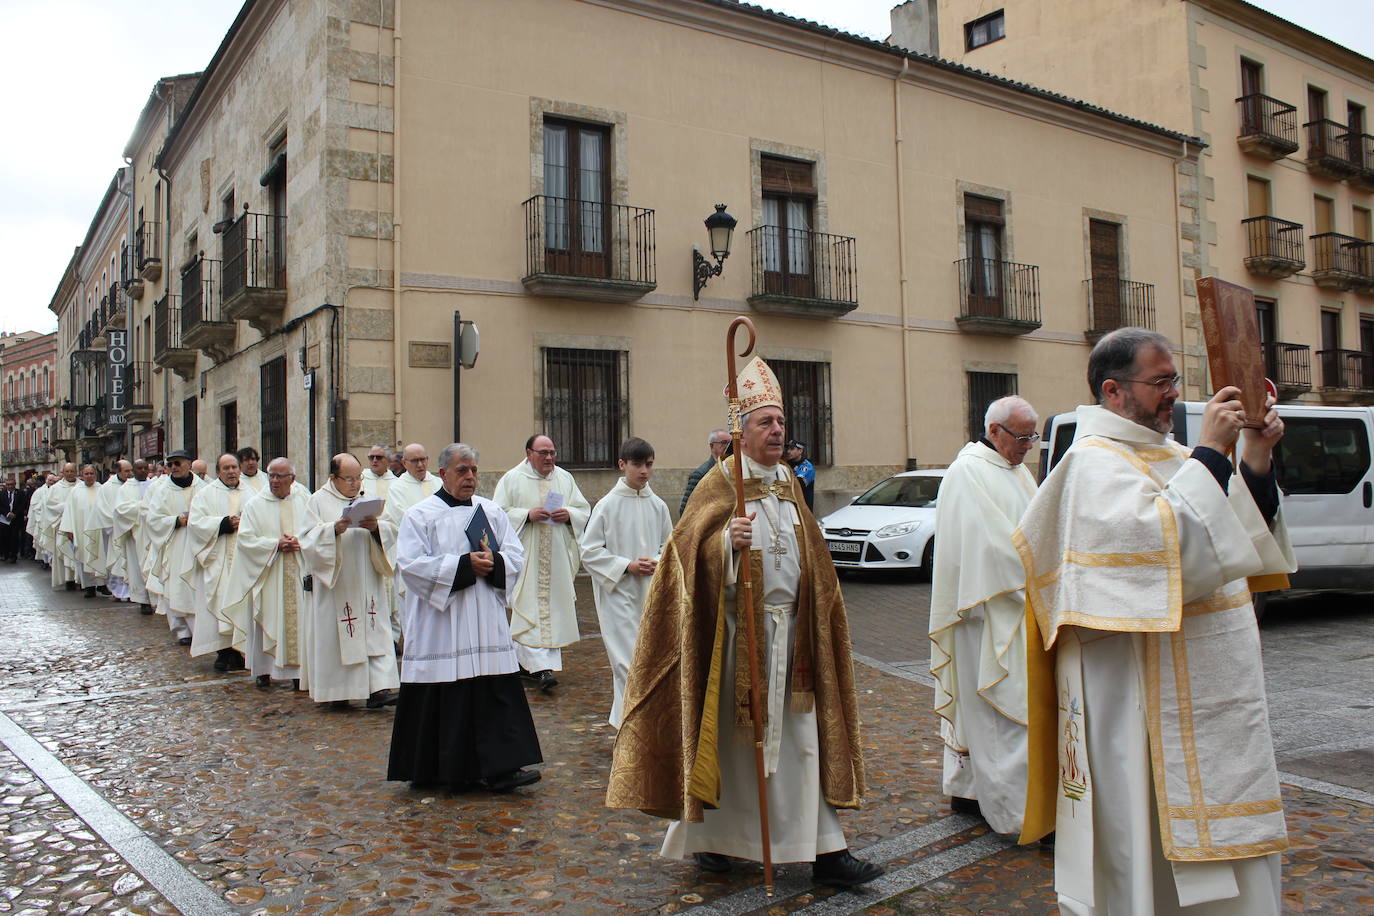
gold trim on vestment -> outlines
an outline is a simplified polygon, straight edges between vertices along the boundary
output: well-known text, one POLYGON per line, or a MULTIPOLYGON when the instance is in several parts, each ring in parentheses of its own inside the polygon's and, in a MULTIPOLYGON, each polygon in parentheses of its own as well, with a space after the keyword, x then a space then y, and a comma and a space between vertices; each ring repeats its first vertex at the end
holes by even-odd
MULTIPOLYGON (((1238 817, 1255 816, 1282 812, 1282 801, 1278 797, 1265 800, 1223 805, 1209 805, 1204 808, 1204 815, 1209 818, 1238 817)), ((1168 812, 1170 817, 1176 819, 1188 819, 1197 816, 1193 808, 1182 806, 1170 806, 1168 812)))
MULTIPOLYGON (((1182 632, 1169 634, 1176 695, 1175 700, 1179 718, 1179 736, 1192 805, 1195 812, 1194 820, 1197 832, 1197 844, 1202 847, 1211 846, 1210 826, 1205 813, 1205 798, 1196 749, 1196 739, 1186 641, 1182 632)), ((1156 695, 1154 699, 1157 706, 1162 698, 1156 695)))
POLYGON ((1230 610, 1248 605, 1251 601, 1250 592, 1244 589, 1230 595, 1222 594, 1213 597, 1192 602, 1184 605, 1183 612, 1185 617, 1198 616, 1230 610))

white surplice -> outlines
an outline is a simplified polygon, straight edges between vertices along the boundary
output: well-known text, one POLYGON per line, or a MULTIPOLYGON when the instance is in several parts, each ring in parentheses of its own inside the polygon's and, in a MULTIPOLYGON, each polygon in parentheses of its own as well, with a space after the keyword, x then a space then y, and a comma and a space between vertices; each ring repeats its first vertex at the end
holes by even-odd
POLYGON ((103 543, 98 522, 97 511, 101 487, 95 484, 87 485, 79 479, 77 483, 68 493, 62 515, 58 524, 59 542, 65 550, 69 550, 75 569, 75 579, 81 587, 88 588, 104 582, 104 576, 100 571, 103 565, 103 543))
POLYGON ((50 555, 50 581, 53 588, 64 588, 66 582, 76 581, 77 575, 74 545, 58 531, 68 498, 78 483, 59 479, 43 506, 43 517, 40 524, 44 543, 50 555))
POLYGON ((628 566, 632 561, 642 558, 657 559, 673 527, 668 509, 647 483, 639 490, 632 489, 622 477, 608 494, 596 504, 579 542, 582 566, 590 573, 602 640, 610 662, 613 680, 613 701, 608 721, 615 729, 621 726, 623 694, 634 650, 644 603, 651 577, 629 573, 628 566))
POLYGON ((183 575, 195 564, 195 556, 188 549, 188 526, 177 526, 179 515, 188 514, 195 494, 206 485, 196 474, 189 474, 187 486, 182 487, 168 474, 148 489, 144 525, 148 533, 149 554, 144 560, 145 580, 150 591, 158 595, 157 613, 166 615, 169 627, 178 639, 192 636, 195 617, 195 596, 191 585, 183 575))
POLYGON ((110 548, 110 541, 113 524, 113 512, 123 483, 116 474, 112 474, 99 487, 95 512, 90 522, 96 530, 96 538, 98 542, 98 565, 93 569, 96 575, 105 579, 107 586, 115 597, 122 599, 127 598, 127 589, 124 585, 122 576, 112 576, 110 570, 116 558, 110 548))
MULTIPOLYGON (((765 664, 759 675, 767 682, 769 703, 764 750, 773 862, 813 862, 819 854, 848 848, 834 807, 823 799, 820 781, 820 744, 815 710, 799 714, 788 708, 797 592, 801 576, 797 530, 801 518, 794 505, 770 490, 763 499, 746 502, 745 515, 756 514, 752 524, 753 551, 771 547, 775 530, 782 553, 763 552, 763 583, 765 664)), ((721 783, 719 807, 704 810, 702 822, 675 821, 667 828, 660 855, 681 860, 696 852, 710 852, 762 862, 754 746, 723 735, 718 746, 721 783)), ((735 577, 740 558, 730 546, 728 526, 722 532, 733 563, 725 579, 726 629, 718 721, 723 732, 734 722, 735 644, 735 577)), ((745 457, 744 474, 765 481, 787 481, 793 472, 784 465, 763 466, 745 457)))
POLYGON ((507 472, 498 482, 493 499, 506 513, 521 540, 526 556, 526 568, 510 595, 511 627, 521 664, 529 670, 561 670, 561 648, 579 640, 573 583, 580 561, 578 542, 590 516, 590 506, 570 473, 557 465, 546 478, 535 471, 527 459, 507 472), (564 524, 528 521, 529 510, 544 506, 552 492, 560 493, 571 522, 564 524))
POLYGON ((44 484, 35 489, 31 496, 28 515, 26 522, 26 530, 33 542, 36 559, 46 562, 51 555, 51 548, 45 544, 42 532, 42 522, 45 516, 45 506, 53 490, 51 485, 44 484))
POLYGON ((1012 467, 996 450, 981 442, 968 442, 946 472, 939 489, 929 631, 932 645, 930 668, 936 682, 934 708, 941 717, 941 736, 944 742, 943 789, 949 795, 978 800, 984 818, 997 833, 1020 834, 1026 798, 1027 734, 1024 568, 1013 542, 1013 532, 1036 489, 1034 479, 1023 463, 1012 467))
POLYGON ((514 673, 518 668, 505 611, 507 589, 474 585, 454 591, 454 585, 464 556, 471 552, 466 530, 476 511, 483 511, 498 542, 493 551, 501 556, 507 587, 519 577, 524 557, 523 548, 505 514, 491 501, 474 495, 471 506, 452 506, 436 495, 422 501, 405 514, 397 542, 397 571, 404 577, 407 587, 404 602, 407 634, 402 665, 402 680, 407 683, 448 683, 469 678, 514 673))
POLYGON ((1096 406, 1079 407, 1075 443, 1032 501, 1016 535, 1028 576, 1028 598, 1047 646, 1053 644, 1060 709, 1055 881, 1061 911, 1077 916, 1140 913, 1198 916, 1275 916, 1280 912, 1279 854, 1288 844, 1269 728, 1258 633, 1246 577, 1291 572, 1295 566, 1281 515, 1266 525, 1241 475, 1233 475, 1225 492, 1207 468, 1166 437, 1096 406))
POLYGON ((363 699, 375 692, 400 686, 389 619, 389 578, 387 563, 379 541, 368 530, 352 526, 336 536, 333 527, 353 500, 343 497, 329 480, 307 502, 300 538, 304 570, 313 580, 303 627, 302 681, 316 702, 363 699))
POLYGON ((223 519, 241 514, 243 506, 255 495, 238 487, 228 487, 220 479, 214 479, 194 494, 189 511, 187 550, 195 559, 181 574, 193 588, 195 599, 195 620, 191 656, 197 656, 228 648, 246 650, 250 613, 243 596, 228 602, 221 591, 233 562, 238 536, 235 531, 220 532, 223 519))
POLYGON ((362 488, 363 493, 370 496, 377 496, 387 500, 391 483, 398 479, 389 469, 382 475, 376 475, 369 466, 363 470, 361 475, 363 479, 362 488))
POLYGON ((284 535, 296 536, 306 518, 308 493, 293 489, 286 499, 279 499, 269 491, 248 500, 242 512, 233 564, 222 592, 222 601, 229 603, 242 601, 252 614, 245 653, 248 666, 253 676, 267 675, 275 679, 286 680, 300 678, 303 652, 301 615, 306 611, 308 595, 302 589, 304 573, 299 551, 280 552, 277 546, 284 535))
POLYGON ((117 578, 123 582, 124 597, 133 603, 146 604, 150 601, 142 571, 142 557, 146 549, 146 532, 140 519, 145 494, 151 484, 152 480, 139 481, 131 477, 120 486, 113 508, 110 541, 111 560, 110 564, 111 584, 117 578))
POLYGON ((387 502, 379 519, 379 531, 384 552, 393 575, 390 593, 393 611, 391 619, 394 640, 399 641, 404 632, 403 598, 405 594, 405 584, 397 566, 397 540, 403 517, 409 509, 436 493, 442 485, 441 478, 427 472, 422 481, 408 472, 397 477, 379 478, 374 474, 370 483, 366 478, 372 472, 368 469, 364 471, 363 496, 382 495, 387 502))

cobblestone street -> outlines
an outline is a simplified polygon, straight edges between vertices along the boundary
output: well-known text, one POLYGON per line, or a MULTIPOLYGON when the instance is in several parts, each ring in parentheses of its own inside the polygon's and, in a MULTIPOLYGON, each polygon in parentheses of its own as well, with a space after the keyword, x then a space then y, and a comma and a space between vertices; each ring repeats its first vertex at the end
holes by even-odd
MULTIPOLYGON (((863 811, 840 813, 852 848, 889 869, 861 895, 814 887, 807 866, 782 866, 779 899, 764 900, 757 867, 718 877, 657 857, 662 822, 602 806, 614 732, 606 723, 611 677, 596 629, 585 578, 578 582, 584 639, 568 651, 555 695, 529 694, 546 761, 541 784, 505 796, 421 791, 383 780, 393 712, 320 708, 282 684, 261 691, 244 674, 222 675, 174 644, 162 617, 142 617, 134 607, 49 589, 46 574, 26 563, 0 571, 0 671, 0 843, 0 913, 317 914, 606 912, 726 914, 1054 913, 1051 852, 1013 846, 971 817, 950 815, 940 788, 937 730, 930 708, 925 631, 928 585, 895 579, 846 579, 870 789, 863 811)), ((1291 913, 1374 912, 1374 699, 1368 682, 1374 656, 1374 615, 1362 598, 1276 601, 1263 630, 1273 724, 1292 844, 1284 863, 1284 894, 1291 913)))

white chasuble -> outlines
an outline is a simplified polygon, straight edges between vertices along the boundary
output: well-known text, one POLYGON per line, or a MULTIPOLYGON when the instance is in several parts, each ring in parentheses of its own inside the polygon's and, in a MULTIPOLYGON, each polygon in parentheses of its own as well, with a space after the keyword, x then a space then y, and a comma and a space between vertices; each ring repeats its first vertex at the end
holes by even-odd
POLYGON ((619 729, 622 719, 622 701, 639 627, 644 602, 652 576, 628 573, 629 563, 640 558, 657 559, 673 528, 667 505, 646 484, 641 490, 632 489, 622 477, 608 494, 593 507, 587 527, 579 540, 582 566, 590 573, 602 639, 611 665, 613 681, 613 700, 608 722, 619 729))
MULTIPOLYGON (((812 862, 820 854, 848 847, 834 808, 822 796, 820 780, 820 748, 816 711, 796 712, 789 707, 797 591, 801 580, 799 537, 800 514, 790 500, 780 499, 776 490, 769 490, 763 499, 746 501, 745 515, 755 514, 752 527, 752 552, 762 551, 764 630, 757 637, 764 642, 765 664, 759 675, 767 686, 768 706, 764 742, 773 862, 812 862)), ((761 862, 757 780, 752 735, 747 728, 735 728, 734 691, 729 685, 735 684, 736 581, 740 556, 730 547, 728 525, 722 530, 732 562, 725 578, 726 631, 718 721, 721 732, 718 744, 721 790, 717 808, 704 810, 702 822, 673 821, 667 830, 661 850, 662 856, 681 859, 695 852, 712 852, 761 862)), ((764 481, 788 481, 792 474, 785 465, 764 466, 745 457, 744 474, 764 481)))
POLYGON ((51 583, 53 588, 63 588, 66 582, 76 579, 76 562, 74 544, 61 534, 59 529, 69 496, 79 484, 61 479, 53 488, 44 506, 44 516, 41 523, 44 542, 51 557, 51 583))
POLYGON ((1020 834, 1026 794, 1026 671, 1024 569, 1013 542, 1013 531, 1036 491, 1034 479, 1023 463, 1012 467, 996 450, 979 441, 968 443, 946 472, 940 486, 937 508, 930 621, 931 672, 936 681, 934 702, 945 747, 943 773, 944 789, 949 795, 977 799, 990 826, 999 833, 1020 834))
MULTIPOLYGON (((160 598, 157 611, 166 615, 171 629, 181 637, 190 636, 195 616, 195 593, 185 574, 194 566, 195 556, 189 549, 189 525, 177 525, 179 516, 189 513, 194 495, 207 485, 195 475, 190 473, 188 486, 181 487, 168 475, 163 483, 150 489, 145 524, 149 532, 150 556, 144 563, 155 569, 156 585, 160 598)), ((147 575, 150 590, 154 587, 154 575, 147 575)))
POLYGON ((245 496, 244 502, 245 508, 249 499, 267 492, 269 486, 267 474, 261 471, 253 475, 240 474, 239 487, 243 489, 245 496))
POLYGON ((1065 640, 1055 663, 1059 709, 1059 786, 1056 823, 1056 890, 1067 913, 1172 912, 1266 914, 1279 912, 1278 854, 1288 846, 1267 714, 1259 638, 1246 577, 1293 571, 1294 563, 1281 516, 1266 525, 1242 477, 1234 475, 1225 493, 1203 463, 1189 459, 1189 450, 1101 407, 1079 407, 1076 442, 1030 504, 1016 536, 1027 574, 1027 599, 1047 649, 1065 640))
POLYGON ((526 460, 503 475, 494 493, 494 500, 506 513, 525 549, 526 566, 510 597, 512 637, 518 643, 532 647, 557 648, 576 642, 579 638, 575 607, 574 579, 580 562, 578 539, 585 529, 590 515, 590 506, 570 473, 556 466, 547 477, 538 474, 526 460), (532 522, 528 520, 529 510, 547 505, 551 493, 561 494, 563 508, 569 512, 570 523, 532 522))
POLYGON ((97 526, 97 510, 101 487, 94 484, 88 486, 81 480, 68 493, 58 527, 60 541, 75 565, 77 582, 83 587, 90 587, 105 576, 99 572, 103 565, 103 543, 100 530, 97 526))
POLYGON ((31 497, 28 515, 25 530, 33 541, 37 557, 42 560, 51 554, 51 549, 45 545, 41 529, 41 523, 44 516, 46 503, 53 489, 52 486, 44 484, 35 489, 31 497))
POLYGON ((190 503, 187 548, 194 561, 181 573, 194 590, 196 622, 190 655, 196 656, 231 647, 243 651, 247 641, 248 609, 243 600, 226 603, 221 591, 233 562, 237 538, 235 531, 220 532, 224 518, 239 516, 250 495, 238 487, 228 487, 218 478, 198 490, 190 503))
POLYGON ((144 491, 148 481, 139 481, 131 477, 120 486, 112 511, 110 545, 110 575, 122 578, 128 590, 128 601, 141 604, 150 603, 143 574, 141 559, 145 550, 144 531, 141 518, 144 491))
POLYGON ((113 514, 123 483, 116 475, 112 474, 99 487, 95 511, 90 522, 97 532, 99 551, 99 565, 95 570, 96 574, 108 579, 111 575, 110 568, 116 560, 110 548, 110 537, 113 526, 113 514))
POLYGON ((405 515, 398 538, 396 567, 407 583, 405 599, 406 635, 401 678, 407 683, 447 683, 469 678, 514 673, 518 668, 505 611, 507 588, 519 578, 524 558, 523 547, 503 512, 494 502, 474 495, 471 506, 452 505, 436 495, 421 502, 405 515), (499 543, 491 546, 503 561, 506 588, 497 588, 478 576, 469 587, 453 590, 463 557, 471 552, 466 529, 477 510, 484 512, 499 543))
POLYGON ((336 535, 333 527, 352 500, 342 496, 329 480, 323 487, 309 498, 299 537, 304 571, 313 578, 304 628, 303 682, 317 702, 365 698, 377 691, 400 686, 390 625, 389 584, 388 566, 378 538, 365 529, 353 526, 336 535))
POLYGON ((387 472, 389 478, 378 478, 374 474, 370 483, 366 477, 373 472, 364 470, 363 495, 383 495, 387 503, 379 520, 379 531, 392 578, 389 594, 393 610, 391 618, 394 639, 399 642, 404 632, 403 600, 405 593, 405 584, 397 565, 397 540, 402 521, 407 511, 439 490, 443 484, 440 478, 427 472, 423 480, 418 480, 408 472, 397 477, 387 472))
POLYGON ((302 589, 304 574, 299 551, 278 551, 279 540, 286 535, 296 536, 306 518, 308 495, 294 489, 286 499, 279 499, 269 491, 249 500, 242 512, 233 563, 224 592, 225 602, 244 601, 252 613, 246 657, 253 676, 268 675, 277 679, 299 678, 302 661, 302 616, 308 596, 302 589))
POLYGON ((383 475, 377 475, 369 468, 364 468, 361 475, 363 479, 362 488, 363 495, 376 496, 388 500, 390 485, 399 478, 388 469, 383 475))

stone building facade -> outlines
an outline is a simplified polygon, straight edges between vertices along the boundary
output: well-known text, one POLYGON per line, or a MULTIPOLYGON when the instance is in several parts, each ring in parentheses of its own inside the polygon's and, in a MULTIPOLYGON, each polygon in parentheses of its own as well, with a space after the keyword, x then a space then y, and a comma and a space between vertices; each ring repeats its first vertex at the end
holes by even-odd
POLYGON ((3 442, 3 451, 0 455, 0 476, 21 483, 30 476, 56 468, 56 454, 51 444, 57 428, 57 361, 56 334, 30 331, 0 335, 0 436, 3 442))

